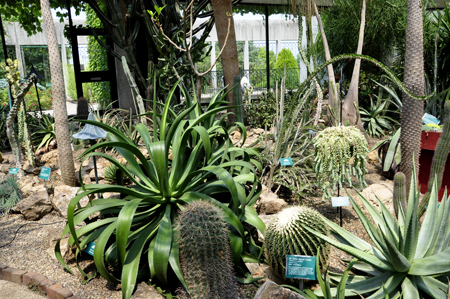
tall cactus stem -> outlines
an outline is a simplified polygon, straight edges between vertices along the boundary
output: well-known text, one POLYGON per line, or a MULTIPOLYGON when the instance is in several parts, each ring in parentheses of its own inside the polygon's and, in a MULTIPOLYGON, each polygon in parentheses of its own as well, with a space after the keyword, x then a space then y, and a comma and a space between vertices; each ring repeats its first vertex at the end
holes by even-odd
POLYGON ((202 200, 189 203, 184 210, 180 212, 176 222, 176 230, 179 243, 180 253, 180 262, 182 270, 191 299, 201 298, 225 298, 230 299, 239 298, 238 287, 233 272, 233 265, 228 237, 228 226, 223 213, 220 209, 208 201, 202 200))
POLYGON ((400 210, 400 206, 405 213, 406 211, 407 201, 405 180, 406 180, 405 176, 403 173, 399 172, 395 174, 394 179, 394 186, 393 201, 395 213, 398 218, 398 215, 400 210))
POLYGON ((237 107, 235 108, 236 118, 237 121, 243 123, 244 121, 242 98, 240 85, 240 81, 241 79, 239 75, 235 76, 234 83, 233 97, 234 99, 235 104, 237 107))
POLYGON ((447 160, 448 154, 450 150, 450 123, 449 119, 450 113, 450 101, 445 102, 445 118, 446 122, 444 124, 443 129, 435 150, 434 154, 430 173, 430 177, 428 181, 428 189, 421 202, 418 209, 418 216, 421 217, 425 211, 429 201, 434 180, 436 180, 436 184, 439 190, 440 186, 441 187, 445 165, 447 160))

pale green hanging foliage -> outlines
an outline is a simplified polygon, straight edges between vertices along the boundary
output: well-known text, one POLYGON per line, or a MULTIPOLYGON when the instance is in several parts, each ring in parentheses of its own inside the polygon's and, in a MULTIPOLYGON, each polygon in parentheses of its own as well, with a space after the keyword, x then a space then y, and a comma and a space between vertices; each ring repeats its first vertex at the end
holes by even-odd
POLYGON ((335 192, 338 185, 341 189, 343 181, 352 187, 352 175, 356 178, 357 183, 361 186, 366 186, 365 177, 367 170, 365 166, 366 160, 366 156, 368 152, 368 143, 360 131, 355 126, 341 126, 327 128, 317 134, 313 140, 315 161, 314 169, 319 180, 319 184, 323 192, 323 197, 328 199, 332 197, 331 189, 335 192))

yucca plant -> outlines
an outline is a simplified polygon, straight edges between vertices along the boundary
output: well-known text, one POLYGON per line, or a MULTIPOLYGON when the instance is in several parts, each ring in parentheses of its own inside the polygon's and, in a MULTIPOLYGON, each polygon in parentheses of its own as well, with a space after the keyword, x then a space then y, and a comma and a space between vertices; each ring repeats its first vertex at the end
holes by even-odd
MULTIPOLYGON (((156 104, 154 100, 153 137, 143 123, 135 126, 150 155, 148 161, 132 141, 113 127, 94 121, 82 121, 100 127, 108 132, 108 141, 90 147, 82 156, 85 160, 94 155, 105 158, 118 167, 134 183, 132 187, 104 185, 84 185, 82 192, 72 199, 68 208, 68 223, 61 235, 70 234, 69 244, 76 247, 76 256, 90 241, 95 241, 94 262, 99 273, 109 281, 122 283, 123 298, 130 298, 138 277, 167 286, 172 272, 186 288, 179 261, 179 248, 174 235, 173 220, 184 205, 198 199, 207 199, 223 211, 230 228, 229 233, 233 262, 245 272, 244 262, 257 260, 261 249, 253 241, 251 235, 255 227, 264 233, 265 227, 253 207, 261 190, 256 173, 261 164, 251 157, 259 155, 256 151, 233 146, 228 135, 235 127, 226 126, 224 119, 214 120, 217 113, 226 110, 227 106, 219 107, 226 95, 222 92, 213 97, 206 113, 197 105, 183 86, 179 85, 185 96, 188 108, 176 116, 169 107, 177 83, 169 93, 161 114, 156 113, 156 104), (123 199, 94 199, 84 209, 77 206, 80 199, 87 195, 114 191, 127 196, 123 199), (112 157, 95 150, 112 146, 127 162, 126 167, 112 157), (78 224, 99 211, 100 219, 76 230, 78 224), (169 160, 169 149, 172 149, 172 160, 169 160)), ((60 263, 68 269, 61 256, 59 242, 54 249, 60 263)), ((243 130, 241 135, 245 136, 245 126, 237 124, 243 130)), ((82 276, 88 277, 79 267, 82 276)))
MULTIPOLYGON (((373 245, 357 237, 329 220, 325 220, 331 228, 331 233, 337 240, 331 238, 304 226, 308 231, 347 253, 360 260, 352 266, 368 275, 351 275, 346 286, 345 294, 350 296, 354 292, 363 295, 370 295, 370 298, 383 298, 387 292, 390 298, 398 298, 402 293, 405 298, 447 298, 448 286, 446 277, 440 278, 450 272, 450 249, 449 245, 450 233, 449 219, 450 205, 449 199, 445 195, 439 206, 438 201, 436 182, 433 186, 430 202, 424 219, 420 227, 417 210, 419 198, 416 177, 414 169, 406 212, 399 204, 398 209, 398 222, 382 202, 378 201, 381 212, 372 206, 365 198, 360 195, 362 201, 371 216, 372 220, 367 218, 355 201, 351 198, 352 204, 373 244, 373 245)), ((316 291, 317 295, 324 297, 323 291, 316 291)), ((404 184, 404 180, 396 180, 396 184, 404 184)), ((332 288, 331 292, 334 296, 338 289, 332 288)))

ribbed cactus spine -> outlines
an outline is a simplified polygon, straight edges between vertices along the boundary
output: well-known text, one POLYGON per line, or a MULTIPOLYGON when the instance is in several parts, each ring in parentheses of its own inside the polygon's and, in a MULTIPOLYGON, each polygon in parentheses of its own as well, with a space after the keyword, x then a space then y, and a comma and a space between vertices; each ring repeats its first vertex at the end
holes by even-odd
POLYGON ((222 211, 211 203, 207 201, 199 200, 188 204, 184 210, 180 212, 176 222, 176 228, 180 251, 180 262, 182 269, 191 298, 231 298, 229 299, 239 298, 237 284, 233 272, 233 265, 228 237, 228 227, 222 211))
MULTIPOLYGON (((330 245, 306 231, 302 226, 302 224, 315 230, 323 234, 328 235, 329 231, 319 212, 311 208, 304 206, 297 206, 284 209, 273 217, 266 230, 264 237, 264 245, 266 257, 275 274, 285 280, 285 275, 286 255, 299 255, 316 256, 320 245, 320 253, 319 260, 321 273, 325 271, 328 265, 330 252, 330 245)), ((290 279, 289 282, 294 283, 294 279, 290 279)))
POLYGON ((24 138, 24 127, 26 122, 26 118, 25 114, 24 105, 20 105, 20 106, 17 117, 18 127, 18 136, 19 142, 23 142, 24 138))
POLYGON ((430 172, 430 177, 428 183, 428 189, 421 202, 418 209, 418 217, 421 217, 425 211, 429 201, 434 180, 436 180, 436 184, 439 190, 440 186, 441 187, 444 170, 447 158, 450 148, 450 122, 449 118, 450 114, 450 101, 445 102, 445 122, 443 126, 442 132, 438 142, 434 153, 433 160, 430 172))
POLYGON ((407 199, 405 181, 405 176, 403 173, 399 172, 394 176, 394 186, 393 201, 395 213, 397 217, 400 210, 400 206, 401 206, 404 213, 406 213, 407 199))

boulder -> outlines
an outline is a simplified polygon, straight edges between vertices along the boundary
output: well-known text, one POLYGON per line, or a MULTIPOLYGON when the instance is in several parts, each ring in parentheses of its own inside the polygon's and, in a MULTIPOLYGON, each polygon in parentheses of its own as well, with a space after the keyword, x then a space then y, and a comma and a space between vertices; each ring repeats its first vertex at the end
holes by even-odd
MULTIPOLYGON (((361 192, 362 196, 367 200, 375 207, 380 211, 380 209, 378 206, 378 202, 377 198, 388 208, 390 212, 394 215, 393 198, 393 181, 388 181, 378 184, 373 184, 368 187, 361 192)), ((366 210, 359 196, 356 196, 356 202, 362 209, 364 211, 366 210)))
POLYGON ((258 206, 261 215, 262 214, 267 214, 265 215, 275 214, 280 211, 285 207, 287 206, 287 203, 283 200, 281 199, 274 193, 265 186, 262 186, 262 190, 259 201, 258 206))
POLYGON ((24 216, 26 220, 32 221, 37 220, 50 213, 53 207, 51 202, 46 191, 39 191, 41 192, 34 193, 26 198, 20 201, 17 205, 19 212, 24 216))
POLYGON ((131 299, 164 299, 165 297, 158 292, 153 286, 150 286, 144 282, 141 282, 137 287, 135 292, 131 297, 131 299))
POLYGON ((45 191, 45 187, 41 183, 38 177, 33 175, 22 176, 18 181, 18 185, 22 192, 24 197, 28 197, 36 192, 45 191))
POLYGON ((54 168, 59 165, 58 154, 57 150, 53 150, 44 154, 40 159, 41 163, 43 163, 45 167, 54 168))
MULTIPOLYGON (((104 179, 104 168, 102 167, 97 167, 97 174, 98 180, 100 180, 104 179)), ((94 181, 95 181, 95 169, 92 169, 89 174, 91 180, 94 181)))
POLYGON ((278 284, 284 284, 285 282, 274 274, 272 269, 268 265, 264 264, 252 263, 245 263, 245 264, 249 270, 253 278, 263 277, 261 279, 256 282, 261 285, 268 281, 273 281, 277 283, 278 284))
POLYGON ((378 155, 378 151, 377 149, 372 151, 367 154, 366 161, 371 164, 375 164, 376 165, 380 163, 380 161, 378 155))
POLYGON ((15 167, 13 165, 9 164, 3 164, 1 165, 0 166, 0 172, 5 174, 9 174, 8 173, 10 170, 10 168, 15 167))
MULTIPOLYGON (((79 188, 77 187, 71 187, 66 185, 56 186, 54 192, 54 196, 52 200, 52 204, 55 209, 62 217, 67 218, 67 209, 70 202, 76 195, 79 188)), ((84 196, 79 202, 82 207, 86 206, 89 202, 88 196, 84 196)))
POLYGON ((283 287, 279 286, 274 282, 269 280, 260 287, 257 292, 254 298, 255 299, 305 299, 305 297, 295 292, 283 287))
POLYGON ((264 133, 264 129, 260 128, 253 128, 249 131, 255 132, 253 133, 260 135, 264 133))

